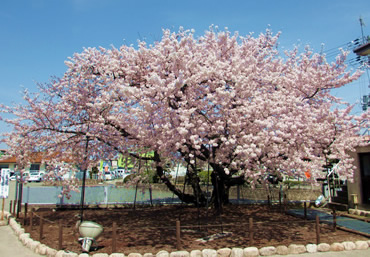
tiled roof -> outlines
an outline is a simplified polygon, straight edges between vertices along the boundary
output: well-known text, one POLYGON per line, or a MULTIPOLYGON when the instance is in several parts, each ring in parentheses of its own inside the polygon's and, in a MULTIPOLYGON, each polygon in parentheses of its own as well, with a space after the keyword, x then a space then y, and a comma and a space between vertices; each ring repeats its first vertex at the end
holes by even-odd
POLYGON ((9 158, 2 159, 1 157, 0 162, 1 163, 16 163, 16 157, 7 157, 9 158))
MULTIPOLYGON (((16 157, 13 156, 9 157, 4 156, 3 158, 0 158, 0 163, 16 163, 17 161, 16 162, 16 157)), ((35 153, 32 159, 31 158, 31 162, 36 163, 41 163, 42 161, 42 155, 38 153, 35 153)))

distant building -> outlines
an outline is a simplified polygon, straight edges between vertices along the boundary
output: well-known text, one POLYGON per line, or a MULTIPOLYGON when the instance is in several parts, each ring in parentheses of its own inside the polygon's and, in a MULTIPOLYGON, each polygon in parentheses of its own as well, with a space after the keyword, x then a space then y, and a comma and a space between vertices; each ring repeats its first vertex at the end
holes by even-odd
MULTIPOLYGON (((353 183, 349 182, 347 183, 348 191, 348 203, 350 208, 354 208, 358 207, 362 209, 370 209, 370 145, 365 146, 361 146, 356 148, 356 152, 350 154, 354 158, 356 169, 354 173, 354 179, 353 183)), ((370 136, 365 136, 364 140, 368 142, 370 141, 370 136)))
MULTIPOLYGON (((12 157, 6 157, 2 156, 5 158, 1 158, 0 161, 0 170, 3 169, 10 169, 12 174, 13 172, 19 171, 17 166, 17 162, 16 157, 10 156, 12 157)), ((35 154, 34 158, 30 161, 32 162, 30 166, 25 170, 29 171, 36 171, 45 172, 45 165, 42 161, 41 155, 35 154)))

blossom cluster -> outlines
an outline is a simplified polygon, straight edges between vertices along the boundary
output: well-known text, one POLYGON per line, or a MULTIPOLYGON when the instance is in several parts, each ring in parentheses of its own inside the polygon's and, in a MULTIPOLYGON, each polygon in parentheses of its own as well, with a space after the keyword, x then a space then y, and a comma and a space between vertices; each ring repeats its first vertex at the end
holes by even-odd
POLYGON ((90 162, 114 157, 118 153, 126 154, 147 149, 158 152, 164 159, 178 159, 194 164, 196 158, 208 162, 212 168, 229 176, 237 174, 254 179, 266 173, 282 173, 302 177, 309 169, 312 179, 323 176, 322 167, 330 160, 341 160, 343 169, 339 169, 342 177, 350 177, 354 168, 348 154, 358 143, 358 132, 362 124, 368 120, 368 112, 359 117, 350 116, 352 105, 338 110, 341 100, 331 95, 330 90, 348 84, 360 76, 359 72, 350 73, 344 63, 346 52, 342 53, 334 63, 328 63, 323 55, 313 53, 307 48, 301 54, 297 49, 281 54, 276 47, 279 36, 268 30, 256 37, 249 35, 245 37, 225 31, 216 32, 211 29, 196 39, 193 32, 181 29, 177 33, 164 29, 162 40, 151 45, 141 41, 137 47, 123 45, 119 48, 88 48, 66 61, 67 69, 63 77, 54 79, 49 83, 39 85, 40 93, 33 95, 25 93, 26 104, 15 107, 2 107, 3 112, 14 114, 16 118, 7 121, 15 127, 7 136, 7 142, 16 156, 27 156, 36 151, 52 154, 60 161, 67 158, 72 162, 82 165, 85 159, 90 162))

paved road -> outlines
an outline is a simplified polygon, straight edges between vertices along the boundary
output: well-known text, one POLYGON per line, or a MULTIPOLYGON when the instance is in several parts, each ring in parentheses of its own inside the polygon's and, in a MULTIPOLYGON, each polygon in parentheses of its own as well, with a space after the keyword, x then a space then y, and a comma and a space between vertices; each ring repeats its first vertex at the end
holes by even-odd
POLYGON ((0 256, 7 257, 5 256, 18 257, 37 257, 42 256, 35 253, 31 250, 24 246, 23 245, 18 239, 10 226, 0 226, 0 256))

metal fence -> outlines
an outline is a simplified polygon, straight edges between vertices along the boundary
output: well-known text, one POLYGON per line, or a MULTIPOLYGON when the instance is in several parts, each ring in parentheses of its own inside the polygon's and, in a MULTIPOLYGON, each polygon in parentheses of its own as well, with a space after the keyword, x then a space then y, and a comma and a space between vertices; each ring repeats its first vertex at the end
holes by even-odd
MULTIPOLYGON (((112 185, 106 185, 102 186, 85 186, 85 199, 84 204, 89 205, 103 205, 137 203, 148 203, 155 202, 153 203, 180 202, 177 196, 168 191, 158 190, 153 190, 131 187, 130 188, 124 187, 116 187, 112 185)), ((80 186, 80 192, 71 191, 69 198, 65 195, 62 196, 63 187, 59 186, 45 186, 41 187, 23 187, 22 203, 41 205, 73 205, 80 204, 81 198, 81 192, 82 188, 80 186)))
MULTIPOLYGON (((85 186, 85 199, 84 204, 89 205, 114 205, 136 203, 141 203, 146 204, 151 203, 156 204, 163 203, 181 203, 180 199, 164 186, 160 187, 154 187, 150 189, 146 187, 131 187, 108 185, 85 186)), ((240 186, 231 187, 229 197, 230 201, 238 203, 255 203, 280 202, 284 196, 288 201, 315 200, 321 194, 321 190, 312 188, 302 189, 304 188, 284 190, 280 188, 273 188, 268 190, 261 188, 251 188, 240 186)), ((69 197, 60 195, 63 190, 63 186, 50 186, 34 187, 26 186, 23 188, 22 203, 41 205, 73 205, 80 204, 82 187, 80 187, 80 192, 71 192, 69 197)), ((191 188, 187 188, 186 191, 190 193, 191 188)))

